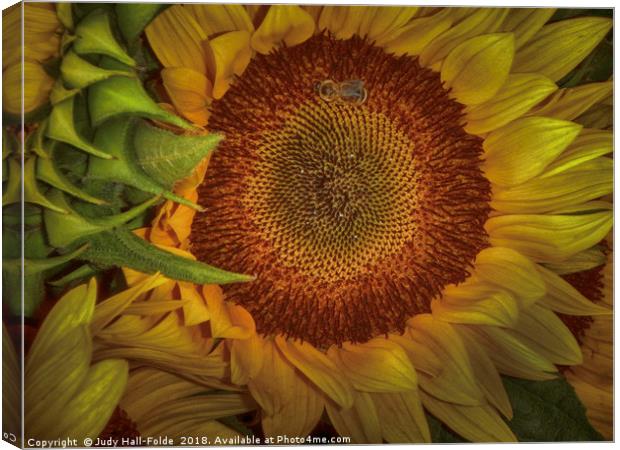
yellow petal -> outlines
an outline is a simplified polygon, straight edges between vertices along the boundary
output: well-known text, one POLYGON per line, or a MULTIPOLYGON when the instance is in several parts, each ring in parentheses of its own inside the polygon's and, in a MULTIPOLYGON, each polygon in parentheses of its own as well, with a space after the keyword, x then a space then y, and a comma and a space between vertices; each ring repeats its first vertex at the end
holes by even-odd
POLYGON ((581 203, 599 198, 612 192, 613 188, 613 161, 608 158, 599 158, 583 163, 552 176, 537 177, 517 186, 503 189, 499 188, 493 189, 493 199, 490 204, 493 209, 506 213, 527 214, 550 212, 565 207, 581 203))
POLYGON ((196 21, 202 28, 207 37, 213 36, 211 35, 232 31, 238 31, 243 30, 251 32, 255 30, 250 17, 243 5, 229 4, 188 4, 183 6, 191 13, 196 21))
POLYGON ((358 390, 354 395, 354 401, 352 407, 347 409, 339 407, 331 402, 326 402, 326 409, 332 424, 338 433, 342 436, 350 436, 353 444, 374 444, 383 442, 381 430, 380 420, 370 394, 358 390))
POLYGON ((252 52, 250 46, 250 33, 246 30, 229 32, 218 36, 212 40, 208 41, 205 46, 207 57, 207 68, 213 82, 213 99, 220 99, 225 94, 233 80, 234 76, 240 76, 250 62, 252 52))
POLYGON ((589 54, 605 36, 612 27, 612 19, 600 17, 581 17, 561 21, 545 25, 515 56, 513 72, 539 72, 555 82, 567 74, 589 54))
POLYGON ((497 369, 484 348, 473 338, 465 333, 459 333, 467 349, 468 353, 477 382, 489 403, 500 411, 507 419, 511 419, 513 415, 511 404, 497 369))
POLYGON ((483 166, 485 174, 490 181, 498 185, 511 186, 522 183, 541 173, 549 163, 559 155, 577 136, 581 130, 581 126, 572 122, 541 117, 526 117, 515 121, 489 134, 483 145, 485 152, 485 161, 483 166))
POLYGON ((96 438, 102 432, 125 390, 128 374, 128 362, 121 360, 106 360, 98 363, 91 367, 86 379, 80 387, 80 393, 69 402, 62 414, 57 415, 56 430, 58 436, 70 436, 81 442, 85 437, 96 438))
POLYGON ((391 334, 387 337, 403 348, 414 366, 418 375, 422 372, 431 377, 436 378, 443 372, 443 365, 439 358, 434 352, 432 348, 417 343, 416 341, 412 340, 409 334, 405 333, 404 335, 395 334, 391 334))
POLYGON ((389 443, 411 443, 422 442, 431 443, 431 438, 429 428, 418 392, 414 390, 400 393, 376 393, 371 395, 376 407, 378 414, 381 418, 381 428, 384 439, 389 443))
POLYGON ((561 261, 600 242, 608 234, 614 220, 611 211, 588 214, 576 215, 512 215, 490 218, 485 225, 485 229, 489 233, 491 245, 512 248, 538 262, 546 262, 561 261))
POLYGON ((467 105, 475 105, 485 102, 494 96, 504 84, 508 77, 514 53, 514 37, 510 32, 501 34, 491 34, 474 37, 455 47, 447 56, 442 65, 441 72, 441 80, 445 83, 445 87, 452 90, 451 94, 460 102, 467 105))
POLYGON ((507 81, 494 97, 483 103, 467 109, 467 123, 464 128, 469 134, 482 134, 496 129, 520 117, 550 94, 557 90, 557 86, 550 80, 542 75, 534 74, 514 74, 508 76, 507 81))
POLYGON ((161 75, 164 86, 177 111, 189 120, 200 126, 206 125, 210 114, 208 108, 211 102, 210 97, 212 94, 212 87, 211 83, 204 74, 193 69, 180 67, 169 67, 162 70, 161 75))
POLYGON ((543 26, 553 15, 557 9, 554 8, 514 8, 510 10, 501 28, 501 31, 512 32, 515 37, 515 48, 519 49, 525 45, 543 26))
POLYGON ((452 19, 444 14, 436 14, 432 16, 414 19, 405 26, 401 28, 396 36, 392 40, 388 41, 383 45, 386 51, 397 55, 407 54, 411 56, 416 56, 420 55, 426 46, 438 36, 450 28, 452 23, 452 19))
MULTIPOLYGON (((605 264, 606 258, 601 248, 594 247, 578 253, 561 262, 555 263, 548 263, 544 266, 559 275, 568 274, 592 269, 605 264)), ((549 284, 546 280, 547 286, 547 291, 549 294, 549 284)), ((558 309, 557 311, 564 312, 558 309)))
POLYGON ((23 81, 23 92, 22 89, 22 65, 18 63, 9 67, 3 74, 3 110, 12 114, 21 115, 22 101, 22 91, 23 93, 23 100, 24 114, 33 111, 47 102, 54 82, 54 80, 48 75, 40 64, 27 61, 25 61, 23 66, 24 70, 23 81))
POLYGON ((602 307, 589 300, 585 297, 571 285, 557 274, 550 270, 538 265, 538 269, 546 285, 547 293, 539 304, 555 311, 565 314, 581 316, 604 315, 611 314, 611 310, 602 307))
POLYGON ((93 335, 95 335, 116 317, 122 313, 134 300, 144 293, 169 281, 158 273, 147 277, 136 283, 136 284, 114 296, 109 298, 102 302, 98 303, 95 309, 90 328, 93 335))
POLYGON ((228 341, 230 352, 230 362, 231 380, 234 384, 241 385, 245 385, 261 371, 264 356, 262 339, 255 334, 246 339, 236 339, 228 341))
POLYGON ((305 375, 333 400, 342 407, 347 408, 351 407, 353 402, 353 391, 344 373, 322 352, 318 350, 308 343, 299 343, 295 341, 285 339, 281 336, 276 336, 275 341, 278 348, 288 360, 300 371, 305 375))
POLYGON ((517 438, 495 410, 490 405, 478 406, 467 406, 457 405, 442 401, 435 398, 422 392, 421 395, 424 406, 436 417, 457 433, 466 439, 475 442, 516 442, 517 438))
POLYGON ((468 8, 447 8, 444 10, 453 19, 453 23, 457 23, 440 35, 429 44, 423 51, 420 56, 420 64, 424 67, 434 66, 444 59, 452 50, 467 39, 487 33, 493 33, 498 30, 505 17, 508 12, 507 8, 478 8, 474 9, 473 13, 469 13, 468 8), (458 17, 452 17, 452 14, 460 11, 469 14, 461 21, 457 24, 458 17))
MULTIPOLYGON (((534 264, 528 258, 509 247, 494 246, 484 249, 477 255, 475 263, 476 276, 481 280, 493 286, 504 289, 512 293, 516 299, 520 301, 521 306, 525 308, 541 298, 545 293, 545 286, 534 264)), ((454 295, 454 291, 450 290, 451 295, 454 295)))
POLYGON ((565 365, 572 365, 581 364, 582 357, 579 345, 572 333, 554 313, 543 307, 538 305, 534 305, 527 310, 522 312, 519 322, 514 330, 508 330, 512 333, 532 349, 552 362, 556 364, 565 365))
POLYGON ((555 378, 557 369, 549 360, 532 349, 519 339, 502 328, 483 326, 474 327, 464 326, 458 326, 461 333, 465 328, 486 350, 489 356, 502 374, 534 380, 543 380, 555 378))
POLYGON ((408 23, 417 13, 419 7, 398 7, 393 6, 389 7, 379 7, 369 24, 367 37, 370 41, 374 41, 377 45, 381 46, 386 42, 392 39, 400 29, 408 23))
POLYGON ((329 348, 328 355, 347 375, 355 388, 362 391, 373 392, 396 392, 415 389, 417 385, 417 376, 415 371, 403 349, 394 342, 381 338, 376 338, 362 344, 354 344, 346 343, 340 348, 333 346, 329 348))
POLYGON ((590 83, 575 87, 561 89, 557 91, 539 105, 533 108, 527 115, 532 115, 543 116, 566 120, 572 120, 612 93, 613 85, 613 81, 606 81, 604 82, 590 83))
POLYGON ((324 409, 324 403, 319 394, 285 358, 278 350, 273 342, 265 341, 263 365, 258 375, 248 383, 248 387, 253 396, 264 410, 262 422, 265 436, 306 436, 316 425, 324 409))
POLYGON ((162 12, 147 26, 145 31, 149 42, 155 54, 164 67, 182 67, 192 69, 199 73, 206 73, 205 59, 201 43, 208 37, 189 11, 181 5, 173 5, 162 12))
MULTIPOLYGON (((186 282, 179 282, 176 284, 180 294, 180 298, 184 303, 183 308, 184 324, 187 326, 193 326, 208 321, 211 317, 206 301, 200 294, 198 287, 192 283, 186 282)), ((203 293, 206 291, 203 288, 203 293)))
POLYGON ((220 286, 216 285, 203 285, 203 295, 207 303, 209 310, 212 336, 216 338, 247 339, 255 332, 254 321, 250 318, 244 317, 240 316, 245 313, 246 317, 250 314, 242 308, 237 308, 233 310, 235 316, 243 320, 235 323, 235 318, 231 315, 231 311, 224 301, 224 295, 220 286))
POLYGON ((590 129, 583 129, 579 135, 565 151, 546 168, 543 177, 549 177, 585 162, 601 156, 609 154, 613 151, 613 133, 610 131, 590 129))
POLYGON ((613 102, 611 96, 609 96, 592 106, 586 111, 573 120, 587 128, 604 129, 611 129, 613 124, 613 102))
POLYGON ((292 5, 273 5, 269 9, 263 21, 252 36, 252 47, 259 53, 266 54, 283 43, 290 47, 294 46, 303 42, 310 38, 314 34, 315 24, 311 15, 298 6, 292 5))
POLYGON ((317 24, 319 30, 327 30, 331 33, 338 39, 348 39, 358 32, 366 7, 352 6, 326 6, 321 9, 317 24))
MULTIPOLYGON (((406 335, 417 344, 428 348, 440 359, 442 367, 441 372, 438 376, 430 377, 423 373, 419 373, 420 386, 423 390, 439 398, 461 404, 476 405, 481 403, 483 396, 476 383, 469 358, 463 342, 451 324, 439 321, 429 314, 425 314, 416 316, 408 321, 408 331, 406 335)), ((415 350, 403 344, 409 355, 415 350)))

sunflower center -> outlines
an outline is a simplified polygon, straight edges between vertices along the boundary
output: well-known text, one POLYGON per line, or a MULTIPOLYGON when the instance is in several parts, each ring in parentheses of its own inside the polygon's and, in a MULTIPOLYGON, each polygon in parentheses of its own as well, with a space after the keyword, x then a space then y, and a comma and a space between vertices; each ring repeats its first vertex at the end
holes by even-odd
POLYGON ((265 335, 281 334, 323 347, 348 341, 363 342, 375 336, 402 329, 410 316, 430 311, 430 303, 446 285, 463 281, 477 253, 487 244, 483 226, 488 213, 489 185, 480 170, 481 140, 462 131, 462 106, 450 98, 436 73, 420 67, 416 58, 392 56, 360 39, 338 40, 319 34, 303 44, 255 58, 224 98, 213 103, 209 127, 227 137, 212 157, 206 179, 199 188, 199 199, 205 211, 196 215, 192 228, 193 251, 200 260, 231 270, 257 275, 255 282, 225 287, 228 299, 245 307, 253 314, 259 332, 265 335))

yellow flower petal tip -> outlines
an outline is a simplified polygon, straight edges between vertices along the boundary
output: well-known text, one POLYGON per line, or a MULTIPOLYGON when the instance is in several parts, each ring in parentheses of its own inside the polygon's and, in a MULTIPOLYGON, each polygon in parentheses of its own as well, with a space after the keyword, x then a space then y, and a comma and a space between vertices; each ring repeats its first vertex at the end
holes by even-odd
POLYGON ((251 40, 252 46, 259 53, 266 54, 283 43, 290 47, 302 43, 311 37, 315 29, 315 24, 310 14, 298 6, 288 5, 275 5, 269 9, 263 21, 253 35, 251 40))

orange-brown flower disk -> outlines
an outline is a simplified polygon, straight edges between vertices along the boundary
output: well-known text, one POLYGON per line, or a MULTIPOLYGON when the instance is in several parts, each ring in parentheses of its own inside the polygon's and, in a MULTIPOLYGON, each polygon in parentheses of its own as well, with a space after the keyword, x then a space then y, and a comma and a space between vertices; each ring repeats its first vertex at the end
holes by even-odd
POLYGON ((487 244, 483 226, 489 211, 490 188, 480 169, 481 140, 464 132, 461 125, 463 106, 449 97, 436 72, 421 68, 416 57, 395 57, 361 39, 337 40, 323 33, 300 45, 255 58, 224 98, 213 103, 210 128, 227 136, 210 161, 210 170, 198 193, 205 211, 197 215, 192 227, 193 251, 199 259, 229 270, 257 275, 255 282, 225 287, 228 299, 249 309, 257 324, 257 330, 264 335, 280 334, 307 341, 322 348, 347 341, 364 342, 375 336, 402 329, 412 315, 430 311, 430 302, 448 284, 463 282, 477 253, 487 244), (320 80, 361 80, 368 96, 364 103, 326 102, 315 90, 320 80))

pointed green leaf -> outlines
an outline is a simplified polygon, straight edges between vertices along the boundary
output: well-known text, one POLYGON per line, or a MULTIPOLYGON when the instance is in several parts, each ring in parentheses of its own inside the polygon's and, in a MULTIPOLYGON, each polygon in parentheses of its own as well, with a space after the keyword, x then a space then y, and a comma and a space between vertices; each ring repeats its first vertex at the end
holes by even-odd
POLYGON ((89 89, 89 108, 93 125, 97 127, 110 118, 120 115, 132 114, 142 117, 158 120, 186 129, 190 129, 194 127, 179 117, 161 108, 148 94, 144 89, 139 79, 115 76, 92 85, 89 89))
POLYGON ((134 218, 156 203, 159 199, 155 197, 123 213, 118 214, 102 218, 88 218, 83 216, 72 208, 61 191, 52 191, 50 198, 55 204, 59 205, 69 213, 63 214, 47 209, 44 212, 44 219, 47 233, 50 244, 57 248, 65 248, 76 242, 83 242, 89 236, 120 226, 134 218))
POLYGON ((213 283, 222 284, 252 281, 254 277, 226 271, 164 251, 138 237, 130 231, 124 228, 119 228, 111 232, 103 232, 89 237, 88 241, 90 245, 82 257, 94 263, 113 266, 129 267, 144 273, 152 273, 159 272, 172 279, 192 282, 198 284, 213 283))
POLYGON ((171 188, 177 181, 189 176, 199 162, 216 148, 219 142, 223 139, 223 135, 214 134, 198 135, 178 135, 166 130, 152 126, 145 122, 141 122, 136 128, 134 143, 137 162, 149 176, 156 180, 162 185, 171 188))
POLYGON ((80 92, 80 89, 67 89, 64 85, 62 79, 58 78, 55 82, 50 93, 50 101, 52 106, 57 104, 76 95, 76 94, 80 92))
POLYGON ((514 415, 509 425, 520 441, 529 442, 590 441, 599 441, 603 438, 589 423, 585 414, 585 409, 576 395, 574 390, 566 380, 562 378, 546 381, 532 381, 503 376, 503 382, 512 404, 514 415))
POLYGON ((79 56, 73 51, 70 51, 65 54, 60 67, 60 71, 63 78, 69 87, 78 88, 83 88, 90 85, 113 76, 124 76, 131 77, 135 76, 134 72, 118 70, 108 70, 95 66, 79 56))
POLYGON ((3 193, 2 202, 3 206, 8 205, 13 203, 17 203, 21 201, 21 170, 20 163, 11 157, 8 161, 8 165, 7 169, 8 173, 8 180, 3 193))
POLYGON ((37 177, 38 179, 47 183, 54 187, 72 195, 75 197, 90 203, 101 205, 107 203, 103 200, 95 197, 80 189, 74 184, 61 172, 57 169, 53 158, 39 158, 37 161, 37 177))
POLYGON ((118 19, 118 24, 125 40, 129 43, 136 39, 144 29, 167 5, 152 3, 117 3, 115 7, 118 19))
POLYGON ((26 143, 27 150, 33 152, 42 158, 49 158, 49 153, 45 141, 45 136, 47 128, 48 121, 47 119, 38 124, 38 125, 34 132, 28 136, 26 143))
POLYGON ((24 201, 42 206, 62 214, 66 214, 67 210, 49 200, 40 190, 39 185, 36 179, 36 163, 37 157, 31 157, 24 162, 24 201))
POLYGON ((52 281, 48 281, 48 284, 57 287, 63 287, 75 281, 84 279, 88 279, 99 272, 101 270, 87 264, 85 264, 80 266, 66 275, 56 280, 52 281))
POLYGON ((84 151, 98 157, 108 159, 112 157, 94 146, 79 135, 75 127, 74 116, 74 107, 75 97, 71 97, 55 105, 52 110, 49 120, 49 124, 47 128, 47 137, 63 142, 67 143, 84 151))
POLYGON ((115 38, 111 28, 109 12, 99 9, 92 12, 79 22, 75 31, 76 39, 73 45, 75 52, 79 54, 101 54, 109 56, 118 60, 130 66, 135 67, 135 62, 125 51, 120 45, 115 38))
POLYGON ((95 138, 95 145, 116 158, 109 160, 95 159, 90 162, 88 174, 89 179, 98 179, 119 182, 156 195, 162 195, 166 198, 196 209, 200 209, 197 205, 186 199, 182 198, 167 190, 159 183, 148 175, 137 163, 134 156, 133 139, 136 128, 141 126, 142 121, 135 119, 116 118, 108 121, 98 128, 95 138))

